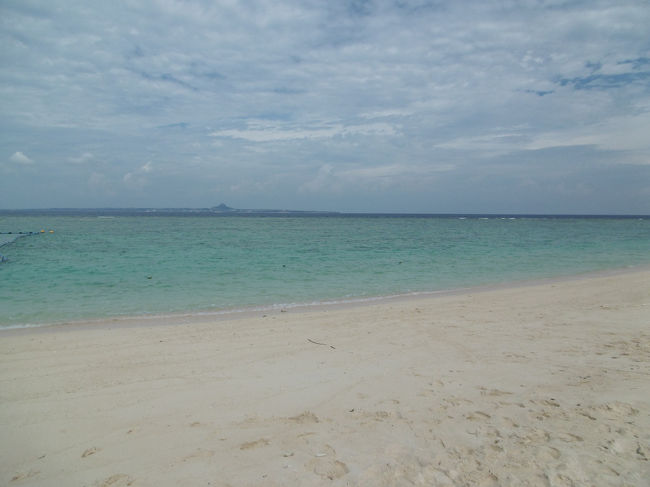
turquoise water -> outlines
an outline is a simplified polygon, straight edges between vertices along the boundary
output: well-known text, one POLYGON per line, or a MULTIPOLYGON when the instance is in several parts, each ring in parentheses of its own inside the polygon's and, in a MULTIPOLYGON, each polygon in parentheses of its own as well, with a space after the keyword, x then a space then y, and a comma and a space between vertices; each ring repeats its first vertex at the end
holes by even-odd
POLYGON ((117 316, 240 309, 250 307, 345 300, 575 274, 592 271, 650 264, 650 219, 584 218, 506 218, 338 217, 251 217, 131 216, 105 217, 1 216, 0 232, 38 231, 43 228, 47 233, 21 238, 0 248, 8 261, 0 264, 0 327, 29 325, 117 316))

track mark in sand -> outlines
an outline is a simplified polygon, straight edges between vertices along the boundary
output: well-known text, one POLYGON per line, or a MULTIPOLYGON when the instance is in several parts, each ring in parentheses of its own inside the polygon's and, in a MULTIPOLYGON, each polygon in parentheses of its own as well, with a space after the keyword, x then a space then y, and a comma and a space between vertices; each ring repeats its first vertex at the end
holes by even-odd
POLYGON ((529 361, 531 359, 525 355, 517 353, 507 352, 502 354, 504 355, 503 356, 510 360, 511 362, 520 363, 524 363, 529 361))
POLYGON ((581 437, 581 436, 570 433, 564 432, 562 432, 557 435, 557 438, 565 442, 581 442, 585 440, 581 437))
POLYGON ((560 407, 560 404, 553 398, 549 398, 551 399, 545 400, 547 399, 539 401, 540 404, 551 407, 560 407))
POLYGON ((577 413, 593 421, 597 420, 597 418, 591 415, 589 412, 585 411, 580 411, 577 413))
POLYGON ((495 388, 489 389, 486 388, 481 386, 479 389, 481 391, 480 394, 486 396, 484 395, 491 396, 498 396, 511 395, 512 393, 507 391, 503 391, 495 388))
POLYGON ((556 460, 560 458, 561 454, 560 450, 551 446, 544 445, 536 448, 535 455, 537 459, 545 463, 548 463, 552 461, 556 460))
MULTIPOLYGON (((361 424, 367 424, 366 420, 370 420, 379 422, 383 422, 389 418, 393 417, 393 413, 383 410, 374 411, 356 410, 349 411, 359 415, 363 420, 361 424)), ((398 412, 396 417, 401 418, 401 416, 398 412)))
POLYGON ((511 418, 505 416, 501 418, 501 420, 508 428, 512 428, 516 429, 520 427, 520 423, 515 420, 511 418))
POLYGON ((215 452, 212 450, 206 450, 199 448, 192 453, 182 458, 182 461, 185 462, 189 460, 205 458, 210 458, 214 456, 215 452))
POLYGON ((87 449, 82 453, 81 457, 84 458, 85 458, 94 454, 101 450, 102 449, 100 449, 96 447, 92 447, 87 449))
POLYGON ((635 451, 635 452, 643 461, 647 461, 649 460, 648 449, 644 448, 641 444, 637 442, 637 447, 635 451))
POLYGON ((401 402, 397 399, 385 399, 387 400, 383 400, 376 404, 379 404, 377 405, 386 404, 399 405, 400 403, 401 402))
POLYGON ((119 473, 121 474, 115 474, 107 478, 102 481, 99 481, 94 484, 97 487, 114 487, 131 486, 135 480, 128 475, 119 473))
POLYGON ((289 421, 294 422, 299 424, 318 423, 320 422, 319 418, 313 413, 309 411, 305 411, 299 415, 287 418, 289 421))
POLYGON ((445 409, 448 407, 450 407, 446 405, 449 405, 453 407, 458 407, 462 404, 472 405, 473 403, 471 400, 460 397, 454 396, 450 396, 446 398, 442 398, 442 402, 446 404, 442 407, 445 409))
POLYGON ((11 482, 13 482, 27 479, 35 476, 39 474, 40 472, 41 471, 34 470, 30 470, 27 472, 20 472, 16 474, 11 478, 11 482))
POLYGON ((460 485, 486 485, 484 479, 477 476, 472 478, 473 482, 459 482, 458 466, 464 461, 473 461, 473 454, 471 450, 458 451, 454 448, 448 448, 440 438, 440 446, 432 446, 432 450, 418 452, 412 448, 401 444, 389 444, 377 457, 375 463, 369 465, 359 473, 357 485, 361 487, 392 487, 396 485, 439 485, 443 486, 460 485))
MULTIPOLYGON (((305 438, 316 435, 318 433, 314 432, 307 432, 297 435, 297 438, 305 439, 305 438)), ((309 440, 304 440, 307 441, 309 440)))
MULTIPOLYGON (((596 354, 601 355, 611 353, 617 353, 635 362, 646 362, 650 361, 650 335, 645 333, 641 333, 627 340, 614 340, 601 345, 601 349, 596 354)), ((618 356, 611 358, 620 358, 618 356)))
POLYGON ((467 414, 465 417, 470 420, 475 421, 486 420, 491 418, 491 415, 488 414, 481 411, 474 411, 474 412, 467 414))
POLYGON ((598 412, 608 417, 616 418, 620 416, 632 416, 637 415, 639 411, 630 405, 630 404, 618 401, 611 402, 602 405, 589 408, 587 408, 595 412, 598 412))
MULTIPOLYGON (((550 441, 551 437, 548 431, 540 428, 530 427, 520 429, 517 432, 510 435, 515 441, 519 445, 544 444, 550 441)), ((578 441, 568 439, 566 441, 578 441)))
POLYGON ((246 442, 240 445, 240 450, 245 450, 254 449, 259 447, 266 446, 270 444, 270 440, 269 440, 265 438, 262 438, 257 440, 249 442, 246 442))

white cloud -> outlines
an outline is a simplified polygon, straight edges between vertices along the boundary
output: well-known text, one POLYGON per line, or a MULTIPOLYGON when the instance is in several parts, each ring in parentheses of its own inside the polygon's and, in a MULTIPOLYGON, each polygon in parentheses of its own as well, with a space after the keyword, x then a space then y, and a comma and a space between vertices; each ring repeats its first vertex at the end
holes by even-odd
POLYGON ((486 134, 471 136, 464 136, 442 142, 436 145, 438 148, 451 149, 462 151, 475 151, 479 152, 484 156, 488 156, 492 157, 496 155, 507 154, 517 150, 523 149, 528 138, 524 133, 513 130, 504 132, 490 132, 486 134))
POLYGON ((303 193, 330 193, 335 194, 344 191, 357 191, 361 189, 372 191, 384 191, 401 187, 406 188, 416 188, 420 189, 428 183, 436 179, 439 174, 455 170, 456 165, 449 163, 433 163, 425 164, 395 163, 386 165, 342 167, 338 169, 330 164, 325 164, 320 167, 315 177, 303 183, 299 190, 303 193))
POLYGON ((340 123, 326 124, 319 126, 312 126, 298 127, 294 125, 284 125, 254 121, 249 123, 249 129, 229 129, 212 132, 210 135, 214 137, 225 137, 237 139, 242 139, 254 142, 265 142, 312 139, 331 138, 339 136, 365 135, 370 136, 374 135, 391 136, 398 134, 396 128, 387 123, 373 123, 349 125, 344 125, 340 123))
POLYGON ((33 164, 34 161, 24 154, 23 152, 17 151, 10 158, 11 161, 15 163, 25 165, 29 165, 33 164))
POLYGON ((645 158, 640 159, 634 158, 637 163, 650 164, 650 113, 646 112, 635 115, 617 116, 591 124, 587 127, 573 127, 560 131, 551 131, 537 134, 530 143, 526 144, 526 149, 535 150, 553 147, 584 145, 592 145, 603 150, 638 152, 645 153, 645 158))
POLYGON ((85 152, 77 157, 73 157, 69 158, 69 161, 75 164, 84 164, 94 159, 94 155, 89 152, 85 152))
POLYGON ((135 170, 125 174, 122 179, 126 186, 133 189, 141 189, 149 183, 147 175, 153 171, 153 164, 149 161, 135 170))

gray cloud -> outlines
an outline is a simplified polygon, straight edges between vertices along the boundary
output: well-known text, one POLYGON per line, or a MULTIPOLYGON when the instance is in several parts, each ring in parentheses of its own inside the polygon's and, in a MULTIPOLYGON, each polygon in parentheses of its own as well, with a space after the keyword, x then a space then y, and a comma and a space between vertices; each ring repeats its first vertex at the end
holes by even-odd
POLYGON ((24 172, 28 168, 9 159, 0 163, 2 207, 49 206, 211 206, 220 200, 239 207, 329 208, 337 210, 587 212, 650 212, 647 172, 650 161, 649 39, 650 7, 639 1, 442 2, 421 0, 313 2, 295 1, 209 2, 172 0, 104 3, 6 0, 0 6, 0 54, 1 150, 38 162, 38 171, 24 172), (558 160, 572 170, 557 171, 558 160))

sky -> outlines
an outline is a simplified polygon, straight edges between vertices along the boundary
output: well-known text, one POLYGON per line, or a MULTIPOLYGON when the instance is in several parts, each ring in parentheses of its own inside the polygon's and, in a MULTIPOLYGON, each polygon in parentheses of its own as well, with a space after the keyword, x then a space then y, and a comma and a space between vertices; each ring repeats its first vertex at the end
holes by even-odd
POLYGON ((650 2, 646 0, 502 0, 498 1, 374 0, 144 0, 97 2, 70 0, 0 0, 0 208, 151 207, 211 207, 223 202, 233 207, 362 212, 650 214, 650 2))

